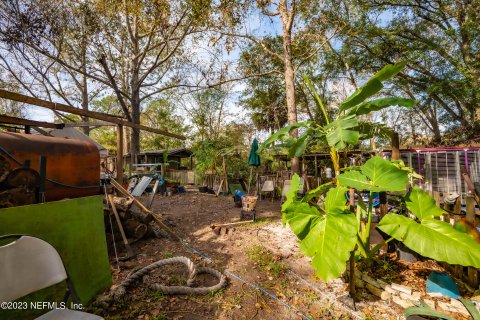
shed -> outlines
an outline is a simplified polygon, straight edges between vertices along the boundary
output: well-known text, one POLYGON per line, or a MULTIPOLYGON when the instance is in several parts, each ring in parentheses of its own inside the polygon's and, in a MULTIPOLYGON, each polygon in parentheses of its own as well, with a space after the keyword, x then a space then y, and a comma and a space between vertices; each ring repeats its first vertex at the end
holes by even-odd
MULTIPOLYGON (((192 169, 193 164, 192 161, 193 150, 186 148, 177 148, 173 149, 167 149, 155 150, 143 151, 137 154, 137 164, 158 164, 163 163, 163 155, 166 150, 167 152, 169 165, 169 169, 184 169, 182 170, 192 169)), ((131 163, 131 156, 129 153, 124 155, 126 165, 131 163)))

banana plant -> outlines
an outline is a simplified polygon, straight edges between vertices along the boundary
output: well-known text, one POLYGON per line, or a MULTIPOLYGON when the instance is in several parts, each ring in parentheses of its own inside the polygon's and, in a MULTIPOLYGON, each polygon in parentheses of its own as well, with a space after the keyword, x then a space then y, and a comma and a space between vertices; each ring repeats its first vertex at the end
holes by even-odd
POLYGON ((284 127, 269 137, 260 147, 258 152, 261 152, 276 141, 282 139, 287 141, 290 156, 301 156, 310 145, 321 143, 327 143, 336 176, 340 174, 339 150, 345 149, 349 145, 356 145, 360 139, 364 139, 371 136, 375 132, 389 134, 393 131, 384 125, 359 121, 357 117, 394 105, 412 108, 415 104, 414 100, 397 97, 389 97, 367 100, 379 92, 383 87, 382 82, 393 77, 404 69, 406 62, 400 62, 395 64, 385 66, 361 87, 358 89, 339 106, 336 118, 329 117, 326 109, 319 95, 308 77, 304 75, 304 79, 315 100, 320 111, 324 117, 324 124, 311 121, 300 122, 284 127), (296 139, 289 137, 289 132, 298 128, 304 128, 303 133, 296 139))
POLYGON ((409 180, 410 170, 397 162, 392 162, 379 157, 372 157, 363 166, 352 168, 336 177, 342 185, 328 189, 323 207, 311 205, 310 199, 331 186, 325 185, 313 190, 300 200, 297 196, 300 177, 294 174, 286 202, 282 206, 284 224, 288 224, 300 240, 300 248, 308 256, 313 257, 312 264, 319 278, 325 281, 339 277, 344 272, 351 252, 356 250, 358 256, 369 259, 379 250, 383 243, 372 248, 370 241, 370 230, 373 211, 372 204, 373 192, 403 192, 407 208, 417 219, 395 214, 388 214, 380 221, 378 228, 399 241, 403 242, 406 246, 422 255, 439 261, 466 266, 480 267, 480 245, 468 234, 455 229, 449 224, 434 218, 446 213, 436 206, 434 199, 424 191, 417 187, 412 188, 407 194, 406 190, 409 180), (355 213, 351 212, 345 196, 349 188, 370 191, 369 203, 365 206, 360 200, 355 213))

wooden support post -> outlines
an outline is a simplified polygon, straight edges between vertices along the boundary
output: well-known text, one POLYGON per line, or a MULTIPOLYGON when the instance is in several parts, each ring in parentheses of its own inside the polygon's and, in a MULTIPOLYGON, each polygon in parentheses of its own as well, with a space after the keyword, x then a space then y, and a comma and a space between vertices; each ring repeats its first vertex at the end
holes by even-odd
POLYGON ((435 190, 433 194, 436 204, 437 207, 441 207, 440 196, 440 192, 436 191, 435 190))
POLYGON ((228 194, 229 191, 228 178, 226 167, 225 156, 223 156, 222 159, 222 164, 224 177, 225 183, 225 190, 228 194))
POLYGON ((123 126, 121 125, 117 125, 117 150, 116 165, 116 169, 117 173, 116 175, 116 179, 119 184, 123 184, 123 126))
POLYGON ((476 288, 477 288, 479 284, 478 273, 478 268, 468 267, 468 283, 471 287, 476 288))
POLYGON ((462 279, 463 273, 463 267, 459 265, 454 265, 454 273, 456 277, 462 279))
POLYGON ((475 201, 474 197, 470 196, 467 196, 466 199, 466 220, 471 223, 475 225, 475 201))
POLYGON ((454 207, 454 213, 456 214, 460 214, 461 212, 461 197, 458 197, 456 200, 454 207))
POLYGON ((379 193, 380 201, 380 215, 381 217, 385 216, 388 212, 387 196, 386 192, 381 192, 379 193))

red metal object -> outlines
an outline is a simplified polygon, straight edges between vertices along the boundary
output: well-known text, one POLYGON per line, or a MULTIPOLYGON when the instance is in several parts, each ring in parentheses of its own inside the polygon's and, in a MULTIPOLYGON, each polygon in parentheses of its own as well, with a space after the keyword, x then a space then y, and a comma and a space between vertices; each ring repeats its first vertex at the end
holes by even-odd
POLYGON ((10 165, 11 169, 21 167, 25 161, 30 160, 30 168, 40 172, 40 156, 47 156, 46 166, 45 201, 54 201, 66 198, 75 198, 99 194, 100 190, 99 184, 100 178, 100 158, 98 148, 91 142, 72 139, 50 137, 38 135, 11 133, 0 133, 0 154, 7 159, 10 165))

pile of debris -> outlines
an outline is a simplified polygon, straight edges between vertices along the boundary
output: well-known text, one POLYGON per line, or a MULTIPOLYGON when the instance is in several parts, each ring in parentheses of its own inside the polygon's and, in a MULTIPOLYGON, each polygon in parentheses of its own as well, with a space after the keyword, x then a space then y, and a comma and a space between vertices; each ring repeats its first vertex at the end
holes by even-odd
MULTIPOLYGON (((132 198, 123 197, 110 195, 111 203, 109 207, 105 202, 104 211, 107 217, 110 214, 114 214, 112 206, 114 206, 121 221, 126 236, 134 241, 144 238, 146 236, 156 236, 154 228, 155 223, 151 224, 153 220, 153 215, 144 213, 135 203, 132 198)), ((114 232, 119 233, 118 227, 114 227, 114 232)))
POLYGON ((122 239, 129 257, 134 255, 130 247, 130 243, 134 242, 146 237, 168 237, 169 235, 165 230, 169 230, 163 221, 161 216, 154 213, 150 210, 114 180, 110 181, 116 192, 116 195, 105 193, 104 210, 105 216, 108 220, 105 223, 107 227, 107 236, 112 244, 115 239, 122 239), (111 216, 114 216, 116 223, 111 222, 111 216))

